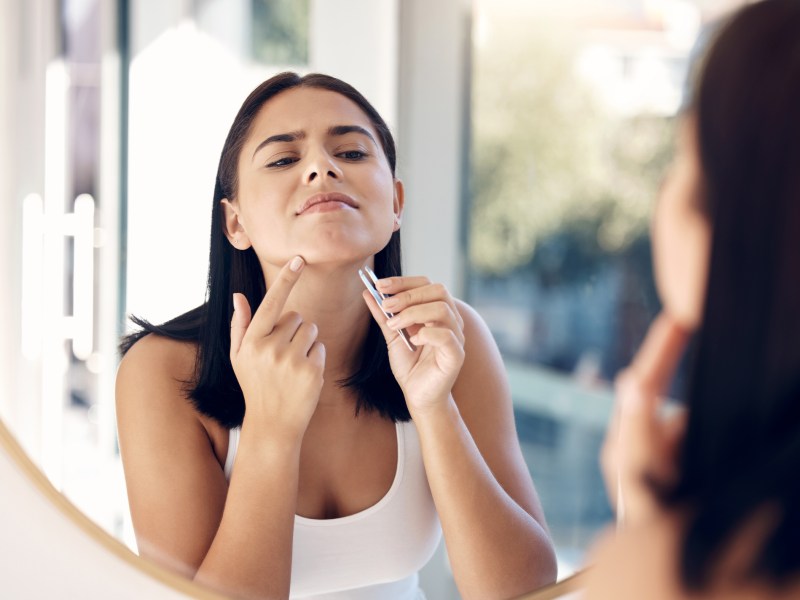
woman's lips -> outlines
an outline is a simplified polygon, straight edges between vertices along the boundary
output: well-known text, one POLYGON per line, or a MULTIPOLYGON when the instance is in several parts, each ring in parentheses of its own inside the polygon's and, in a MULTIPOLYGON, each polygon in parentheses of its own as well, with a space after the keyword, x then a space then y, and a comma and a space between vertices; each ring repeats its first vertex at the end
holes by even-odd
POLYGON ((345 194, 337 193, 322 193, 314 195, 307 199, 296 213, 297 215, 304 214, 324 212, 347 209, 356 209, 357 205, 354 200, 345 194))
POLYGON ((353 210, 353 207, 343 202, 334 200, 328 200, 314 204, 303 211, 299 214, 306 214, 328 212, 345 209, 349 210, 353 210))

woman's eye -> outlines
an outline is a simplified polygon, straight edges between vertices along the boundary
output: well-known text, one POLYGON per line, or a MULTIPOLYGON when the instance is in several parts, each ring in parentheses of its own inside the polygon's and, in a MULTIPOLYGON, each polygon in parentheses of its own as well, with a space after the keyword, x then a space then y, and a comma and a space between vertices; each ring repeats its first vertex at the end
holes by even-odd
POLYGON ((357 150, 350 150, 339 153, 339 156, 347 160, 360 160, 366 157, 368 155, 361 151, 357 150))
POLYGON ((284 157, 277 160, 270 162, 265 165, 268 167, 283 167, 292 164, 299 159, 292 157, 284 157))

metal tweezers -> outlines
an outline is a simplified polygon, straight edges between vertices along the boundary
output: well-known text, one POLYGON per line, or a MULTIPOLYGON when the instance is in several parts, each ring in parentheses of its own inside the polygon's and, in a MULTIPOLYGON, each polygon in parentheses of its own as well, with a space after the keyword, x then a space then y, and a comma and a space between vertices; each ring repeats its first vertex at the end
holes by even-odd
MULTIPOLYGON (((376 288, 378 279, 373 271, 366 264, 363 269, 359 269, 358 273, 367 289, 373 297, 382 311, 388 318, 393 318, 393 314, 383 309, 383 300, 388 298, 376 288)), ((406 331, 401 329, 396 331, 400 337, 408 348, 412 352, 416 349, 409 340, 406 331)))

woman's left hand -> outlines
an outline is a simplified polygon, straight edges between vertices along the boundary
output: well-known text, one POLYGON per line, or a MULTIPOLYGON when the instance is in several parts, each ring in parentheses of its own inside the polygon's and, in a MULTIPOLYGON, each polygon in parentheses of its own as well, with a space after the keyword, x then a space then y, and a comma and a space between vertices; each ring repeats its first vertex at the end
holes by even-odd
POLYGON ((404 394, 411 413, 423 411, 447 400, 464 361, 464 345, 463 320, 452 297, 444 285, 430 282, 426 277, 392 277, 379 280, 377 290, 390 297, 384 300, 383 308, 396 316, 387 323, 387 319, 370 294, 365 291, 363 296, 373 316, 379 324, 387 342, 389 357, 392 370, 404 394), (411 352, 397 333, 401 329, 405 330, 416 349, 411 352))

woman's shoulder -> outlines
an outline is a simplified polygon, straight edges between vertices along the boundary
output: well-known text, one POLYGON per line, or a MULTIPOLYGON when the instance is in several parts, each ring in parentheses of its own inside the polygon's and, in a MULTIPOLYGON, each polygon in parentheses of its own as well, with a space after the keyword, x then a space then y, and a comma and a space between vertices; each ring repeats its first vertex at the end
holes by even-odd
POLYGON ((470 380, 479 381, 505 381, 505 372, 501 355, 490 329, 482 317, 472 306, 461 300, 455 298, 455 305, 463 321, 465 361, 456 385, 462 385, 470 380))
POLYGON ((129 375, 146 375, 150 378, 154 377, 164 377, 183 382, 189 381, 193 378, 198 347, 196 343, 172 339, 158 334, 149 333, 133 344, 123 357, 118 368, 118 378, 129 375))
POLYGON ((206 439, 210 439, 218 457, 223 456, 227 446, 227 429, 211 418, 199 412, 189 397, 195 378, 195 364, 198 348, 197 343, 172 339, 151 332, 138 340, 126 353, 119 364, 116 381, 116 402, 118 427, 121 435, 132 430, 139 437, 144 430, 154 437, 161 433, 168 438, 176 439, 183 435, 192 435, 199 431, 206 439))
POLYGON ((468 319, 473 323, 483 322, 483 320, 475 309, 465 301, 459 298, 453 298, 455 304, 457 309, 463 318, 468 319))
POLYGON ((478 350, 485 352, 495 352, 499 355, 495 342, 487 324, 477 310, 466 302, 455 297, 454 301, 456 308, 463 321, 463 330, 465 337, 465 351, 478 350))
POLYGON ((502 357, 489 328, 478 312, 466 302, 455 300, 458 312, 463 320, 464 348, 464 362, 452 390, 455 401, 463 417, 468 421, 472 429, 483 427, 492 432, 501 426, 494 420, 508 417, 511 412, 511 394, 502 357))
POLYGON ((618 530, 610 528, 601 535, 590 553, 586 600, 599 600, 612 597, 621 600, 630 600, 646 597, 656 600, 677 600, 685 596, 679 584, 676 558, 678 548, 675 531, 666 525, 665 520, 659 519, 655 523, 618 530))
POLYGON ((685 520, 680 514, 666 512, 650 521, 616 532, 610 530, 603 534, 590 555, 586 600, 612 598, 630 600, 646 597, 655 600, 781 600, 800 597, 800 583, 796 582, 785 588, 777 589, 762 581, 743 580, 741 574, 747 567, 742 563, 754 559, 753 551, 759 544, 754 544, 753 531, 745 529, 737 533, 732 539, 714 571, 714 578, 706 590, 689 592, 681 583, 679 565, 685 520))
POLYGON ((154 418, 182 417, 187 418, 196 412, 189 401, 189 392, 194 378, 197 347, 195 343, 175 340, 151 333, 140 338, 125 354, 118 367, 116 381, 116 400, 118 413, 129 414, 135 411, 147 414, 154 418))

